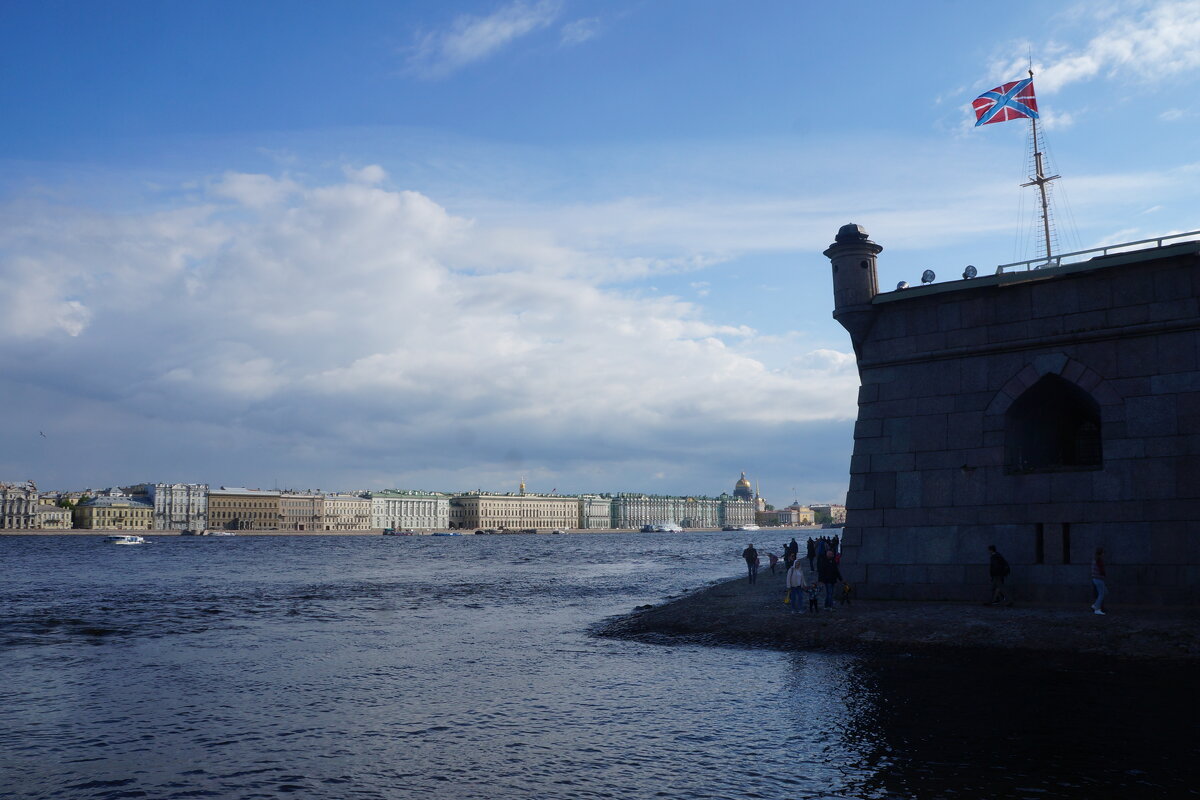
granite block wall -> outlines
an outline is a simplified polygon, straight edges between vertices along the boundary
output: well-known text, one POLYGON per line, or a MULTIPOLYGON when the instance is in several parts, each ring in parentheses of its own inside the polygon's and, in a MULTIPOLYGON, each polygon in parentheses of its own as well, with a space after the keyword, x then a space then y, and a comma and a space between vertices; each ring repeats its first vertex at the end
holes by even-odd
POLYGON ((994 544, 1011 562, 1017 598, 1083 604, 1091 602, 1090 565, 1095 547, 1106 548, 1112 603, 1200 603, 1200 252, 1195 242, 1021 275, 962 281, 874 296, 872 325, 863 325, 861 311, 852 332, 862 380, 850 478, 842 571, 864 597, 981 600, 988 596, 987 545, 994 544), (1063 396, 1086 398, 1079 407, 1096 410, 1101 456, 1098 463, 1071 460, 1028 468, 1005 447, 1014 440, 1019 401, 1038 386, 1070 386, 1063 396))

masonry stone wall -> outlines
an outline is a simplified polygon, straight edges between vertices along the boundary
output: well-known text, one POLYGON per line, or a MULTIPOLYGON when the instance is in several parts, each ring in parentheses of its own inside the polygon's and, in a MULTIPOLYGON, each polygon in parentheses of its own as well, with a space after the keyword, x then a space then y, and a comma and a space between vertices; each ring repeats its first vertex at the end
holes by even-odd
POLYGON ((1196 242, 1026 273, 958 281, 875 295, 868 325, 856 306, 855 337, 861 380, 841 571, 864 597, 983 600, 989 595, 987 546, 994 543, 1014 567, 1009 580, 1017 599, 1090 603, 1090 566, 1095 547, 1105 547, 1112 602, 1196 604, 1200 599, 1200 248, 1196 242), (1013 455, 1015 402, 1039 384, 1063 388, 1098 417, 1100 462, 1056 464, 1031 469, 1013 455))

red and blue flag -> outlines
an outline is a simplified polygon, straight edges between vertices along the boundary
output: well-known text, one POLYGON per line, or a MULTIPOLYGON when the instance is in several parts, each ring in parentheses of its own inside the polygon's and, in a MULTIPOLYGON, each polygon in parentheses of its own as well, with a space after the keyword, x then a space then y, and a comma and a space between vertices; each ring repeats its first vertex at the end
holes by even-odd
POLYGON ((972 102, 977 118, 976 126, 1022 118, 1035 119, 1039 117, 1032 79, 1030 78, 1006 83, 982 94, 972 102))

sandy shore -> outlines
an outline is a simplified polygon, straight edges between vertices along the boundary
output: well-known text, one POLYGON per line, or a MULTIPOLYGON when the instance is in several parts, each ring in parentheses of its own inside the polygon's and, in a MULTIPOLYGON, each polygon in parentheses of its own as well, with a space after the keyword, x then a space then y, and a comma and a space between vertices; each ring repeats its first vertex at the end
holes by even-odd
MULTIPOLYGON (((1200 660, 1200 609, 1124 607, 1119 604, 1120 587, 1114 585, 1107 617, 1092 614, 1084 587, 1080 590, 1085 599, 1077 606, 1033 606, 995 607, 983 604, 877 601, 855 601, 832 612, 794 615, 783 601, 785 593, 783 570, 773 576, 766 569, 753 586, 743 577, 714 585, 654 607, 640 607, 629 614, 604 621, 592 631, 597 635, 662 643, 685 642, 853 652, 910 652, 943 649, 1107 656, 1128 659, 1200 660)), ((981 584, 980 595, 986 598, 989 588, 981 584)))

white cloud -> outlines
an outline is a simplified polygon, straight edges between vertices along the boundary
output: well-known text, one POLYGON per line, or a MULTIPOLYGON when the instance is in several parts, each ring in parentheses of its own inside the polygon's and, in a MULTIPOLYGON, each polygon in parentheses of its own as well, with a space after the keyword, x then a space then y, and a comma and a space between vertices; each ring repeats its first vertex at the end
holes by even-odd
MULTIPOLYGON (((1021 52, 1031 49, 1045 60, 1033 66, 1038 93, 1051 94, 1071 84, 1101 76, 1130 77, 1148 83, 1155 83, 1200 68, 1200 49, 1194 45, 1200 37, 1200 4, 1193 0, 1170 0, 1156 3, 1133 2, 1109 6, 1090 4, 1081 7, 1073 19, 1100 29, 1084 46, 1076 48, 1056 43, 1015 46, 1007 52, 1021 52)), ((1025 73, 1029 62, 1023 57, 1007 57, 993 64, 992 75, 1003 82, 1025 73)))
POLYGON ((488 58, 518 39, 548 26, 560 15, 561 5, 557 0, 541 0, 531 3, 518 0, 504 6, 489 16, 459 15, 447 29, 422 33, 409 51, 408 70, 427 79, 444 77, 472 63, 488 58))
POLYGON ((343 167, 343 173, 347 179, 352 182, 373 185, 381 183, 387 178, 387 173, 382 167, 377 165, 369 165, 359 169, 348 166, 343 167))
MULTIPOLYGON (((162 213, 106 214, 75 208, 19 203, 4 210, 12 235, 0 242, 0 285, 15 292, 0 292, 0 390, 42 394, 68 384, 57 407, 38 410, 66 420, 86 406, 92 422, 150 420, 168 434, 169 448, 238 455, 219 481, 266 480, 283 459, 307 458, 308 475, 360 475, 376 462, 425 462, 426 474, 450 475, 469 464, 475 476, 501 474, 513 459, 551 473, 577 461, 598 465, 649 464, 665 453, 741 451, 754 436, 774 438, 798 426, 852 417, 857 376, 836 358, 821 353, 786 370, 773 370, 751 355, 758 334, 749 328, 714 324, 693 303, 605 288, 578 264, 604 265, 611 256, 564 247, 547 234, 508 237, 450 213, 422 193, 386 190, 358 179, 383 177, 370 168, 348 171, 349 182, 313 186, 259 175, 224 174, 197 206, 162 213)), ((79 432, 78 446, 87 447, 91 433, 79 432)))
POLYGON ((291 180, 274 178, 270 176, 258 174, 227 173, 208 187, 208 192, 216 197, 233 200, 245 206, 256 209, 280 204, 300 188, 291 180))
POLYGON ((1039 110, 1039 117, 1047 128, 1051 130, 1064 130, 1073 126, 1075 122, 1075 117, 1071 112, 1063 111, 1057 111, 1039 110))
POLYGON ((1174 108, 1164 111, 1159 115, 1159 119, 1168 122, 1176 122, 1190 115, 1189 113, 1179 108, 1174 108))
POLYGON ((566 24, 562 28, 560 34, 563 46, 571 46, 578 45, 590 40, 599 34, 600 22, 599 17, 591 17, 576 20, 566 24))
POLYGON ((9 261, 6 268, 0 271, 0 340, 7 338, 36 338, 59 335, 78 336, 86 327, 91 317, 91 311, 83 303, 66 295, 56 283, 53 273, 43 269, 38 259, 18 255, 9 261))

